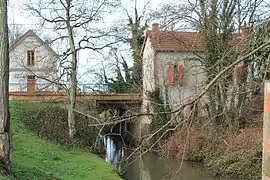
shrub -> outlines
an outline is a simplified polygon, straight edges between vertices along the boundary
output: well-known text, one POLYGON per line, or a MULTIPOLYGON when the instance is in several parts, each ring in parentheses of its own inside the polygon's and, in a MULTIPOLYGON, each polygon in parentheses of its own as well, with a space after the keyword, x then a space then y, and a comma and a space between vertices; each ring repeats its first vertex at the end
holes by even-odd
POLYGON ((77 130, 73 140, 69 138, 68 124, 67 120, 68 116, 67 109, 60 104, 54 103, 27 102, 16 102, 16 107, 19 111, 21 120, 29 130, 36 133, 43 138, 49 140, 53 141, 61 145, 68 147, 72 147, 77 146, 75 147, 85 148, 92 151, 99 152, 101 151, 101 147, 95 148, 94 149, 98 133, 98 129, 89 126, 89 122, 90 124, 92 120, 87 117, 77 113, 75 113, 76 130, 77 130))

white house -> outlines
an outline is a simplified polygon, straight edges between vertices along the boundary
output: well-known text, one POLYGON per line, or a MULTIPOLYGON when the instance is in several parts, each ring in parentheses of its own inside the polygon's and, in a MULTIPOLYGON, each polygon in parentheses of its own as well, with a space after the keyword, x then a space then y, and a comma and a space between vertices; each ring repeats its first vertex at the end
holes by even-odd
POLYGON ((43 91, 55 91, 57 88, 56 84, 54 83, 57 78, 58 56, 56 52, 50 47, 49 41, 44 41, 40 38, 31 30, 29 30, 22 36, 15 41, 10 47, 10 60, 9 77, 10 75, 9 84, 9 92, 26 92, 31 93, 43 91))
MULTIPOLYGON (((200 62, 200 57, 203 57, 204 45, 204 39, 202 34, 200 31, 192 32, 168 31, 159 29, 158 24, 154 23, 152 26, 152 30, 147 30, 141 52, 143 71, 143 95, 142 112, 147 113, 153 111, 148 93, 157 90, 159 90, 164 102, 170 105, 172 111, 177 109, 190 98, 194 97, 203 87, 205 83, 205 72, 200 62)), ((236 36, 236 37, 232 43, 235 48, 242 44, 237 43, 240 42, 247 36, 247 29, 242 31, 241 37, 236 36)), ((206 98, 204 96, 197 105, 197 112, 203 113, 202 108, 203 110, 206 98)), ((144 116, 141 124, 146 125, 151 123, 151 117, 144 116)), ((191 107, 186 107, 183 112, 184 116, 190 112, 191 107)))
MULTIPOLYGON (((204 80, 204 75, 198 60, 200 55, 202 55, 203 47, 203 42, 201 34, 198 32, 182 32, 164 31, 159 29, 157 24, 153 24, 152 29, 147 31, 141 54, 142 55, 143 73, 143 102, 142 109, 146 114, 151 108, 148 93, 157 89, 159 89, 165 103, 169 103, 172 109, 176 108, 193 95, 203 86, 204 80)), ((151 120, 145 117, 143 121, 147 124, 150 124, 151 120)))

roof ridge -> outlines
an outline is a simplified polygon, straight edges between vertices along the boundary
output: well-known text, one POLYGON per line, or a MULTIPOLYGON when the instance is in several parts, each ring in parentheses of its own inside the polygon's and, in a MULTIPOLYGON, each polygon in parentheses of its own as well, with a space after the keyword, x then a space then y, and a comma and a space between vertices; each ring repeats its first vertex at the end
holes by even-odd
POLYGON ((11 52, 13 50, 24 40, 30 35, 34 36, 36 39, 50 51, 58 57, 59 56, 49 45, 36 34, 33 30, 30 29, 20 37, 15 40, 13 44, 9 47, 9 51, 11 52))

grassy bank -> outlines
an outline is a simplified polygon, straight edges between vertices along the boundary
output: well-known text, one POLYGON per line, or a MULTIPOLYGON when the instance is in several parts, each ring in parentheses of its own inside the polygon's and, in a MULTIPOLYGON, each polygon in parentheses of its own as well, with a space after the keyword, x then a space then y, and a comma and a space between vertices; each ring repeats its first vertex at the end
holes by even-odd
POLYGON ((17 179, 24 180, 28 179, 35 180, 58 180, 62 179, 66 180, 70 179, 74 179, 78 180, 82 179, 104 180, 118 180, 120 178, 104 160, 92 154, 69 148, 70 149, 64 148, 54 143, 43 140, 38 136, 27 129, 22 121, 22 119, 30 117, 21 117, 25 114, 24 109, 20 108, 21 104, 12 102, 10 103, 11 111, 12 146, 12 163, 13 177, 10 179, 17 179))
POLYGON ((68 122, 67 123, 68 114, 67 109, 60 104, 56 103, 26 102, 11 102, 17 107, 15 108, 21 110, 16 113, 20 117, 20 121, 24 124, 26 128, 32 132, 34 132, 43 139, 49 140, 66 147, 77 147, 84 148, 85 150, 97 153, 103 152, 102 146, 103 140, 98 138, 99 129, 96 127, 90 127, 89 124, 96 122, 92 119, 77 113, 75 113, 75 122, 76 132, 73 139, 69 139, 68 122))
POLYGON ((160 146, 160 153, 164 155, 168 155, 175 158, 191 161, 201 162, 210 169, 211 169, 214 175, 222 175, 236 176, 245 179, 260 179, 261 177, 262 142, 262 117, 259 117, 257 121, 255 120, 250 124, 246 124, 240 131, 229 132, 220 127, 220 129, 214 125, 209 125, 203 128, 202 123, 194 124, 187 129, 183 128, 176 133, 160 146))

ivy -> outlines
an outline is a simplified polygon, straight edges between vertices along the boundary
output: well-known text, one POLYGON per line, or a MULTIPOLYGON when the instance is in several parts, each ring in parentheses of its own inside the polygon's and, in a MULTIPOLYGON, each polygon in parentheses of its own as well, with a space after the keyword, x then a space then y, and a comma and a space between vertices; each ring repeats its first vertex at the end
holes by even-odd
POLYGON ((142 35, 138 37, 136 42, 139 47, 141 47, 143 44, 145 37, 142 35))
MULTIPOLYGON (((150 131, 153 132, 157 131, 158 130, 164 126, 166 124, 167 124, 171 117, 170 118, 170 114, 159 114, 162 112, 170 112, 171 110, 169 104, 165 103, 167 102, 167 98, 165 102, 162 97, 160 92, 161 92, 159 88, 158 88, 151 92, 148 92, 148 97, 150 98, 151 102, 151 106, 153 109, 154 115, 152 121, 150 125, 150 131)), ((167 129, 171 128, 172 125, 170 125, 160 130, 154 137, 154 141, 158 139, 163 133, 167 131, 167 129)), ((172 133, 169 132, 163 136, 162 139, 167 139, 172 133)), ((165 94, 167 95, 166 91, 165 94)))

